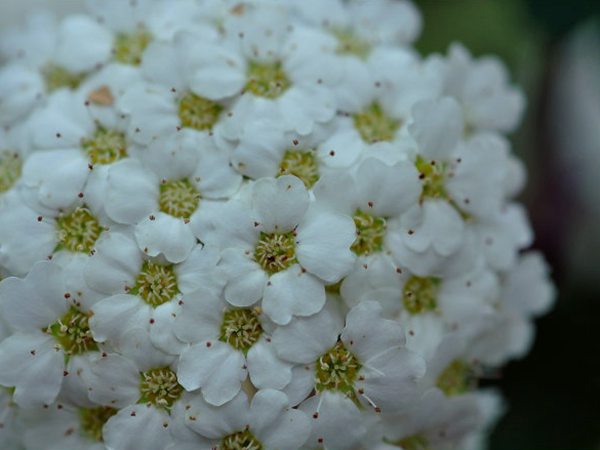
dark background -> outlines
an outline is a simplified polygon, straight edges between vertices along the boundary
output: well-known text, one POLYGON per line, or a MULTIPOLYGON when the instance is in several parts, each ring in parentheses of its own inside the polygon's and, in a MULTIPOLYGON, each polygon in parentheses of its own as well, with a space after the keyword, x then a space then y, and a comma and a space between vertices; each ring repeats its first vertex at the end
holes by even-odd
MULTIPOLYGON (((572 265, 570 256, 573 234, 578 232, 575 222, 588 221, 594 226, 585 205, 577 196, 575 187, 571 185, 578 175, 569 170, 559 156, 559 149, 553 138, 549 99, 561 60, 559 56, 563 44, 580 25, 595 20, 600 23, 600 0, 415 0, 424 17, 424 28, 417 46, 424 54, 446 51, 450 41, 462 41, 475 55, 497 54, 507 63, 514 82, 524 87, 528 97, 528 110, 523 126, 512 138, 516 152, 527 164, 529 175, 528 186, 520 200, 526 203, 536 235, 534 247, 543 251, 553 269, 553 278, 560 292, 554 310, 537 321, 537 337, 531 352, 525 359, 512 362, 503 368, 498 380, 483 380, 481 385, 498 387, 505 397, 508 409, 491 436, 490 450, 600 450, 600 269, 600 252, 588 252, 591 276, 580 276, 572 265)), ((594 57, 600 58, 600 44, 594 57)))

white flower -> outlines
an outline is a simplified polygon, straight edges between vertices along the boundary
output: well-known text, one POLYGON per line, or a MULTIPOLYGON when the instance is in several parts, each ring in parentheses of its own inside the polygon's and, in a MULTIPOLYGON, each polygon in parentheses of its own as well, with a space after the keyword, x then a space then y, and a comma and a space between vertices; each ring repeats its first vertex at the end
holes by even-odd
POLYGON ((174 324, 183 296, 193 291, 199 286, 219 292, 223 285, 223 278, 216 266, 219 259, 218 253, 213 249, 196 245, 185 262, 177 265, 165 263, 159 260, 147 258, 131 237, 120 233, 106 233, 98 242, 95 253, 87 262, 84 268, 84 279, 91 289, 106 296, 92 307, 94 314, 89 323, 96 341, 107 342, 111 347, 122 350, 127 344, 127 334, 131 328, 143 329, 154 345, 172 354, 178 354, 183 346, 182 342, 178 341, 173 332, 174 324))
MULTIPOLYGON (((416 391, 416 382, 425 372, 424 362, 420 357, 404 348, 404 332, 397 322, 380 318, 380 306, 373 302, 363 302, 348 312, 345 327, 341 317, 330 307, 309 318, 300 318, 286 326, 277 328, 273 334, 273 341, 278 355, 285 360, 311 368, 298 375, 311 379, 306 396, 313 389, 319 394, 328 391, 340 393, 358 404, 371 407, 377 412, 394 412, 410 402, 416 391)), ((314 413, 319 413, 318 405, 314 413)))
MULTIPOLYGON (((0 372, 0 383, 5 386, 15 387, 14 399, 16 403, 24 407, 52 403, 60 392, 63 379, 80 376, 73 367, 88 366, 97 353, 98 345, 94 341, 88 324, 90 313, 86 306, 71 299, 71 294, 65 291, 62 270, 57 264, 50 262, 38 262, 31 270, 25 279, 7 278, 0 283, 2 315, 16 332, 0 342, 0 353, 2 362, 0 372)), ((86 391, 78 393, 85 398, 86 391)))
POLYGON ((258 389, 270 388, 281 389, 289 383, 292 377, 291 365, 281 360, 276 356, 269 334, 270 325, 263 320, 259 308, 233 308, 215 294, 205 289, 201 289, 186 295, 174 326, 174 332, 180 340, 193 344, 182 351, 177 370, 180 383, 189 391, 201 388, 203 396, 208 403, 219 406, 233 398, 239 391, 244 380, 249 376, 252 383, 258 389))
POLYGON ((506 68, 497 58, 485 57, 478 60, 473 60, 468 50, 458 44, 450 46, 447 64, 446 86, 445 93, 453 96, 462 103, 466 124, 476 130, 496 130, 504 132, 511 132, 519 124, 525 105, 525 100, 521 89, 508 85, 508 76, 506 68))
POLYGON ((193 430, 212 441, 216 447, 221 449, 236 448, 275 450, 295 450, 301 447, 307 439, 310 428, 310 423, 308 417, 298 409, 290 409, 286 395, 281 392, 270 389, 257 391, 250 403, 246 394, 242 391, 231 401, 219 408, 206 403, 199 396, 188 401, 189 408, 186 412, 186 424, 193 430))
POLYGON ((354 225, 349 217, 334 212, 324 211, 310 204, 308 192, 300 179, 287 175, 274 179, 265 177, 254 184, 252 192, 251 209, 239 204, 230 204, 236 217, 223 226, 206 235, 208 244, 213 238, 216 245, 224 246, 222 266, 228 276, 224 294, 227 301, 235 307, 248 307, 262 299, 262 309, 276 324, 288 324, 294 316, 310 316, 320 311, 325 302, 325 284, 336 283, 351 269, 354 257, 349 248, 354 238, 354 225))

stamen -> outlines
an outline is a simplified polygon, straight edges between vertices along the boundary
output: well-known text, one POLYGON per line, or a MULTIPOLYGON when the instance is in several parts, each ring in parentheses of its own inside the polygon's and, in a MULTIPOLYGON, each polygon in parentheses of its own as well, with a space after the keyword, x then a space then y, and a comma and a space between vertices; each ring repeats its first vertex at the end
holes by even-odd
POLYGON ((182 386, 178 383, 176 373, 167 367, 148 370, 148 371, 141 373, 140 391, 141 395, 138 403, 151 404, 161 409, 169 411, 174 403, 180 398, 184 390, 182 386))
POLYGON ((265 63, 251 62, 248 71, 248 81, 244 89, 257 96, 271 99, 275 99, 284 93, 291 85, 291 83, 286 74, 280 62, 270 63, 265 63))
POLYGON ((259 339, 263 331, 262 326, 257 314, 254 309, 246 308, 244 309, 233 309, 225 311, 221 328, 220 340, 228 343, 233 347, 246 353, 259 339))
POLYGON ((118 62, 131 65, 140 65, 144 51, 150 42, 152 37, 149 33, 142 29, 132 34, 120 33, 118 34, 115 39, 113 50, 114 59, 118 62))
POLYGON ((293 175, 302 180, 307 188, 311 188, 319 179, 319 173, 317 160, 313 151, 307 151, 291 150, 292 149, 286 151, 280 164, 280 169, 279 173, 281 176, 286 175, 293 175))
POLYGON ((219 104, 210 100, 190 92, 184 95, 181 99, 179 105, 179 116, 182 126, 195 129, 201 131, 207 131, 211 130, 218 120, 223 107, 219 104))
POLYGON ((88 322, 91 315, 90 313, 83 312, 72 306, 58 321, 52 324, 45 330, 48 334, 52 335, 63 350, 66 356, 77 355, 89 351, 94 351, 98 350, 98 346, 94 340, 88 322))
POLYGON ((83 139, 81 144, 83 149, 88 155, 92 164, 109 164, 127 156, 126 147, 126 141, 124 133, 99 127, 96 131, 93 138, 87 139, 83 139))
POLYGON ((400 126, 400 121, 386 115, 386 114, 378 103, 374 103, 361 112, 353 115, 354 126, 359 133, 362 139, 367 143, 373 143, 381 141, 393 141, 396 132, 400 126))
POLYGON ((327 390, 335 390, 343 393, 354 400, 356 400, 356 394, 354 388, 354 383, 362 366, 358 360, 344 345, 342 341, 338 341, 335 346, 321 356, 316 362, 315 389, 317 393, 327 390))
POLYGON ((262 267, 266 271, 270 273, 276 273, 285 269, 297 262, 295 256, 295 236, 293 232, 283 233, 274 233, 268 234, 261 231, 255 250, 255 259, 262 267))
POLYGON ((110 418, 118 412, 117 409, 109 407, 98 407, 94 408, 80 408, 79 410, 80 426, 82 434, 94 441, 103 442, 103 426, 110 418))
POLYGON ((336 50, 337 54, 342 54, 353 55, 364 60, 369 56, 371 49, 371 45, 366 41, 362 39, 349 29, 334 29, 333 33, 338 40, 338 44, 336 50))
POLYGON ((459 395, 469 391, 469 389, 473 387, 473 376, 471 367, 464 361, 457 359, 450 363, 438 377, 435 385, 448 396, 459 395))
POLYGON ((160 188, 159 207, 161 211, 172 216, 185 219, 189 219, 191 215, 195 212, 199 204, 201 196, 196 187, 187 179, 171 180, 162 182, 160 188))
POLYGON ((435 310, 437 306, 437 296, 441 280, 433 277, 421 277, 413 276, 405 284, 403 292, 403 304, 406 310, 413 315, 435 310))
POLYGON ((147 303, 153 307, 156 307, 174 298, 179 292, 176 276, 172 265, 162 265, 148 261, 145 261, 135 283, 135 286, 128 292, 133 295, 138 295, 147 303))
POLYGON ((427 161, 420 156, 417 156, 415 165, 420 174, 422 185, 421 201, 427 198, 434 198, 449 199, 444 183, 445 183, 445 172, 446 164, 434 161, 427 161))
POLYGON ((77 252, 90 253, 93 249, 96 241, 100 235, 103 229, 97 220, 86 207, 78 207, 71 213, 67 215, 58 217, 56 223, 58 230, 58 242, 57 251, 63 248, 73 252, 77 252))
POLYGON ((67 70, 59 66, 52 64, 48 64, 41 70, 45 81, 47 91, 52 92, 58 89, 63 88, 76 89, 85 78, 85 74, 76 74, 68 72, 67 70))
POLYGON ((368 255, 382 250, 387 227, 385 218, 371 215, 360 210, 356 210, 353 218, 355 223, 357 236, 350 249, 357 255, 368 255))
POLYGON ((22 165, 22 161, 18 153, 7 151, 0 151, 0 193, 7 191, 14 185, 21 175, 22 165))
POLYGON ((262 450, 263 448, 262 443, 257 439, 253 435, 249 430, 246 430, 234 433, 223 438, 217 450, 262 450))

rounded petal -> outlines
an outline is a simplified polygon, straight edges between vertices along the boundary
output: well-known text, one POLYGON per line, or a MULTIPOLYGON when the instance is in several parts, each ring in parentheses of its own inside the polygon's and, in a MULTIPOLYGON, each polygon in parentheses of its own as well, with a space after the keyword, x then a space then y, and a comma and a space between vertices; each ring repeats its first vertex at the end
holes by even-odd
POLYGON ((308 207, 309 201, 308 193, 304 184, 301 180, 294 176, 287 175, 275 179, 271 178, 263 178, 256 182, 253 189, 252 196, 252 204, 258 215, 258 219, 264 231, 268 233, 273 232, 286 232, 291 230, 300 222, 308 207))
POLYGON ((135 228, 135 236, 141 250, 146 254, 152 257, 155 257, 161 254, 170 262, 175 263, 180 263, 186 259, 196 244, 196 239, 193 234, 190 226, 182 220, 163 213, 157 213, 153 216, 142 220, 135 228))
POLYGON ((292 365, 284 361, 277 356, 272 339, 261 339, 252 346, 248 352, 247 357, 247 363, 249 375, 253 385, 259 389, 271 388, 276 389, 282 389, 291 381, 292 375, 292 365))
POLYGON ((119 411, 115 416, 111 417, 105 425, 103 431, 103 438, 108 449, 115 450, 138 450, 141 448, 149 450, 164 450, 172 440, 169 429, 170 421, 168 414, 160 411, 152 406, 137 404, 125 408, 119 411))

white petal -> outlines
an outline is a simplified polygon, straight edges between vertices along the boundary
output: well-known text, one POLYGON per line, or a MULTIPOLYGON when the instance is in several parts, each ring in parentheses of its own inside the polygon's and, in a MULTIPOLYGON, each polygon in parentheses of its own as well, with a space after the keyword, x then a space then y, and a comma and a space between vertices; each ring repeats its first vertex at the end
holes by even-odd
POLYGON ((204 397, 209 404, 220 406, 234 398, 240 390, 242 381, 246 378, 245 359, 242 353, 234 349, 229 345, 218 340, 201 342, 193 345, 182 352, 177 370, 179 382, 186 390, 191 391, 201 388, 204 397))
POLYGON ((159 184, 158 179, 150 172, 142 167, 137 160, 127 158, 112 165, 108 175, 108 189, 105 208, 109 217, 119 223, 130 224, 135 224, 154 211, 158 210, 159 184))
POLYGON ((217 293, 221 291, 225 283, 225 278, 223 272, 217 265, 220 259, 220 252, 214 247, 197 245, 191 252, 186 260, 174 267, 177 278, 178 288, 184 295, 199 288, 207 289, 217 293))
POLYGON ((272 275, 265 288, 262 306, 266 314, 278 325, 284 325, 290 322, 293 316, 310 316, 317 313, 323 308, 326 299, 324 285, 319 279, 309 273, 303 271, 301 267, 296 264, 285 270, 272 275))
POLYGON ((220 439, 225 436, 241 430, 250 423, 250 405, 246 394, 241 390, 232 400, 221 406, 214 406, 208 403, 200 396, 192 396, 186 407, 190 406, 186 415, 186 425, 198 433, 208 438, 215 439, 220 439))
POLYGON ((25 408, 50 404, 55 400, 60 390, 63 379, 64 363, 64 353, 55 349, 55 342, 53 338, 40 332, 18 333, 14 334, 0 343, 0 385, 16 388, 13 397, 16 403, 25 408))
POLYGON ((187 294, 183 299, 183 304, 180 312, 177 316, 174 331, 177 337, 184 342, 193 343, 207 340, 218 337, 220 333, 220 329, 223 319, 223 313, 226 308, 226 304, 221 300, 217 294, 210 290, 200 288, 187 294))
POLYGON ((313 316, 306 318, 298 318, 286 326, 276 328, 273 334, 272 339, 278 355, 285 360, 302 364, 307 364, 314 363, 320 355, 330 348, 334 346, 343 327, 343 321, 339 313, 331 307, 326 307, 319 313, 313 316))
POLYGON ((128 359, 118 354, 110 354, 100 357, 92 364, 90 372, 84 375, 85 381, 89 388, 88 395, 91 400, 101 405, 109 406, 117 408, 122 408, 136 403, 140 396, 139 390, 140 378, 140 373, 135 363, 128 359))
POLYGON ((247 357, 247 362, 249 374, 253 385, 259 389, 269 388, 278 389, 282 389, 291 381, 292 375, 292 365, 282 360, 277 356, 271 339, 262 338, 252 346, 248 352, 247 357))
POLYGON ((171 355, 179 355, 185 344, 178 340, 175 334, 176 321, 180 308, 176 300, 164 303, 153 309, 152 316, 153 322, 150 323, 150 332, 149 336, 152 343, 157 348, 171 355))
POLYGON ((25 331, 44 328, 51 324, 61 317, 68 308, 68 303, 65 297, 66 290, 64 286, 62 268, 55 263, 42 261, 35 264, 25 279, 20 279, 12 277, 4 280, 0 283, 0 295, 3 318, 14 328, 25 331))
POLYGON ((242 252, 238 249, 231 248, 222 252, 222 260, 220 267, 224 270, 227 281, 224 292, 224 296, 229 303, 235 306, 242 307, 250 306, 260 300, 263 296, 265 286, 268 280, 268 276, 257 263, 249 258, 242 252))
POLYGON ((136 243, 132 238, 120 233, 107 232, 102 234, 95 244, 95 252, 88 260, 84 268, 84 275, 86 283, 93 289, 104 294, 113 294, 124 292, 126 287, 133 287, 136 278, 142 266, 142 255, 136 243))
POLYGON ((152 406, 139 404, 130 406, 121 410, 106 423, 103 430, 103 437, 107 447, 112 450, 138 450, 141 448, 149 450, 164 450, 172 440, 169 429, 170 420, 167 413, 158 410, 152 406))
POLYGON ((252 199, 253 208, 257 211, 259 220, 265 232, 286 232, 291 230, 300 222, 308 207, 309 200, 308 193, 304 184, 301 180, 293 176, 286 175, 276 179, 270 178, 264 178, 257 181, 253 188, 252 199))
POLYGON ((348 216, 339 214, 311 211, 298 228, 296 256, 301 265, 311 273, 329 283, 334 283, 338 281, 351 270, 355 259, 354 253, 350 251, 350 247, 356 238, 354 221, 348 216))
POLYGON ((142 251, 151 257, 155 257, 161 254, 170 262, 175 263, 180 263, 186 259, 196 243, 196 239, 193 234, 190 226, 181 219, 160 212, 155 214, 153 219, 148 217, 142 220, 135 228, 135 236, 139 246, 142 251))
POLYGON ((433 100, 427 100, 417 103, 413 109, 414 122, 410 127, 410 131, 412 135, 419 144, 419 153, 426 158, 435 159, 445 159, 457 144, 463 132, 464 127, 462 111, 457 101, 449 97, 442 97, 444 98, 433 100))
POLYGON ((374 158, 368 158, 362 162, 358 169, 356 177, 357 188, 360 198, 360 210, 379 216, 389 217, 398 215, 416 203, 421 193, 421 184, 418 179, 419 175, 413 164, 407 163, 399 163, 389 166, 374 158))
POLYGON ((92 307, 93 315, 89 321, 89 325, 96 341, 101 342, 107 341, 118 345, 123 335, 130 327, 141 326, 146 326, 149 322, 152 308, 138 297, 132 295, 120 294, 105 298, 92 307))

